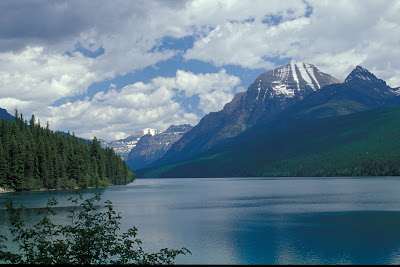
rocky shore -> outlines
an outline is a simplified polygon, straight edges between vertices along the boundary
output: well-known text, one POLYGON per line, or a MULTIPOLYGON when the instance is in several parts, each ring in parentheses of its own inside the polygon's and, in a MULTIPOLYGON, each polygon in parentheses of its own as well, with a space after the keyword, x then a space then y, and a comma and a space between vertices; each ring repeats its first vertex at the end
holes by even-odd
POLYGON ((16 190, 6 189, 0 187, 0 193, 6 193, 13 192, 16 190))

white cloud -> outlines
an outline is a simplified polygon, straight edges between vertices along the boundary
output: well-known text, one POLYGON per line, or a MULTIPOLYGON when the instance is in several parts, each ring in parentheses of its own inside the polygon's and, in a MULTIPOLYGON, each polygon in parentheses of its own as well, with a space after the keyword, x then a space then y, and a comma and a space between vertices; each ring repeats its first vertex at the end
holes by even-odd
POLYGON ((230 101, 233 97, 234 88, 240 84, 240 79, 235 76, 227 74, 224 69, 217 73, 197 74, 180 70, 178 70, 175 78, 155 78, 153 81, 156 86, 167 86, 172 89, 173 88, 177 89, 183 93, 187 97, 191 97, 196 94, 200 99, 199 108, 206 114, 210 112, 221 110, 226 103, 230 101))
POLYGON ((400 63, 396 59, 400 54, 399 44, 400 42, 400 17, 397 15, 400 10, 400 4, 396 1, 337 1, 333 5, 325 1, 312 1, 313 13, 310 19, 310 25, 301 33, 308 37, 299 47, 302 52, 302 56, 309 61, 317 65, 323 66, 323 70, 343 80, 356 65, 361 65, 373 72, 380 78, 387 80, 391 86, 399 86, 392 82, 397 75, 400 68, 400 63))
POLYGON ((270 26, 259 21, 241 23, 233 22, 228 22, 215 28, 205 37, 196 41, 193 48, 188 50, 184 57, 188 59, 197 59, 205 61, 212 62, 217 66, 221 66, 229 64, 239 65, 246 68, 261 68, 270 69, 276 66, 274 63, 267 60, 263 57, 271 58, 276 57, 286 57, 289 53, 290 41, 293 34, 299 31, 306 26, 310 21, 306 18, 299 18, 294 20, 284 22, 276 26, 270 26))
POLYGON ((72 96, 86 92, 88 86, 94 82, 103 78, 99 78, 97 74, 89 69, 93 64, 93 59, 77 55, 73 57, 65 55, 46 53, 44 47, 27 47, 26 49, 18 53, 5 52, 0 54, 0 98, 5 98, 10 97, 25 101, 40 101, 44 104, 49 104, 62 97, 72 96))
MULTIPOLYGON (((151 65, 175 55, 176 51, 149 51, 159 44, 161 38, 168 36, 179 38, 190 35, 198 37, 194 46, 184 55, 188 59, 193 58, 211 62, 218 66, 233 64, 249 68, 271 68, 276 66, 268 58, 291 57, 326 67, 325 71, 344 79, 348 69, 358 64, 363 64, 368 68, 374 68, 387 79, 396 80, 397 73, 393 73, 389 68, 400 68, 398 61, 394 60, 399 52, 399 3, 395 1, 338 1, 334 3, 326 1, 235 1, 196 0, 194 1, 119 1, 115 2, 103 1, 88 2, 76 1, 59 2, 52 5, 38 3, 22 6, 14 3, 22 16, 12 16, 6 12, 1 15, 6 18, 0 29, 0 41, 5 42, 8 49, 21 49, 21 44, 42 47, 52 55, 61 55, 78 41, 85 47, 92 50, 102 47, 106 50, 103 55, 95 59, 95 64, 91 64, 89 72, 98 73, 102 78, 127 73, 151 65), (261 22, 268 17, 279 18, 271 24, 261 22), (309 4, 313 12, 309 18, 304 17, 309 8, 309 4), (344 62, 342 58, 344 54, 354 55, 344 62), (52 26, 43 28, 43 24, 52 26), (13 27, 19 27, 13 31, 13 27)), ((87 57, 82 64, 87 69, 87 57)), ((5 12, 10 3, 1 9, 5 12)))
POLYGON ((246 68, 263 68, 270 69, 275 67, 275 63, 265 60, 265 56, 269 58, 284 56, 281 49, 287 47, 287 43, 291 36, 292 32, 297 30, 308 22, 303 16, 307 9, 307 4, 301 1, 252 1, 193 1, 191 7, 195 10, 204 10, 202 19, 206 19, 210 22, 203 21, 204 25, 208 25, 213 29, 206 31, 197 32, 198 36, 193 48, 188 50, 184 55, 186 59, 197 59, 213 63, 217 66, 222 66, 228 64, 239 65, 246 68), (278 20, 282 20, 283 23, 275 25, 262 22, 271 16, 278 20))
POLYGON ((13 9, 19 9, 19 16, 14 16, 6 12, 0 13, 5 18, 3 24, 0 28, 0 43, 4 41, 6 49, 24 50, 27 45, 33 47, 46 47, 45 53, 62 55, 66 51, 73 51, 75 43, 79 42, 83 47, 93 51, 100 47, 105 48, 105 53, 95 59, 89 71, 108 77, 129 72, 155 64, 160 61, 170 59, 177 51, 150 51, 153 47, 160 44, 160 39, 166 36, 178 38, 191 35, 201 36, 208 33, 210 28, 220 27, 228 21, 242 21, 251 18, 263 19, 267 15, 278 14, 284 18, 294 18, 304 13, 305 3, 293 0, 289 1, 260 1, 220 1, 196 0, 194 1, 102 1, 62 1, 52 4, 36 2, 24 5, 13 3, 5 4, 2 10, 13 9))
MULTIPOLYGON (((217 24, 210 30, 199 36, 195 43, 193 48, 188 50, 184 57, 188 59, 196 59, 211 62, 217 66, 232 64, 248 68, 272 68, 274 64, 268 58, 293 58, 314 64, 322 70, 344 80, 349 71, 358 64, 376 73, 381 78, 387 80, 391 86, 399 86, 398 71, 400 67, 400 61, 396 60, 400 54, 400 3, 396 1, 337 1, 333 3, 329 1, 307 1, 312 8, 312 14, 308 17, 304 17, 307 10, 305 2, 290 3, 292 7, 284 6, 274 10, 271 14, 291 14, 291 16, 283 15, 281 23, 277 24, 262 23, 263 13, 268 15, 268 8, 263 9, 263 3, 256 3, 249 9, 241 7, 248 16, 255 20, 243 21, 243 16, 237 15, 239 19, 234 21, 226 20, 217 24)), ((232 14, 237 14, 232 10, 232 14)))
MULTIPOLYGON (((124 137, 133 132, 148 127, 153 127, 165 130, 171 123, 193 123, 199 118, 191 116, 189 122, 185 117, 185 112, 179 104, 171 101, 156 106, 138 107, 133 106, 129 107, 122 107, 113 104, 107 101, 101 102, 95 99, 91 100, 87 99, 82 101, 81 100, 71 103, 67 103, 57 107, 51 107, 49 111, 49 119, 51 128, 60 129, 65 131, 69 130, 79 136, 90 139, 94 136, 110 141, 124 137)), ((150 94, 146 98, 151 99, 154 95, 150 94)))
MULTIPOLYGON (((0 98, 0 107, 7 109, 8 113, 14 115, 14 109, 18 109, 20 114, 21 112, 21 110, 27 111, 25 110, 33 110, 36 104, 34 102, 30 101, 25 101, 15 98, 5 97, 7 98, 0 98)), ((27 115, 27 113, 24 114, 27 115)))
POLYGON ((222 109, 221 104, 222 103, 226 104, 227 103, 232 100, 232 99, 234 95, 231 93, 229 93, 221 91, 213 91, 208 94, 207 94, 200 98, 200 100, 199 107, 207 113, 212 112, 218 111, 222 109))
POLYGON ((186 112, 175 97, 189 98, 195 94, 200 100, 197 107, 205 113, 222 109, 223 105, 233 97, 233 93, 245 90, 238 77, 227 74, 224 69, 216 73, 196 74, 186 71, 177 71, 175 77, 160 77, 152 79, 149 83, 137 82, 117 91, 117 85, 111 84, 91 98, 69 102, 58 107, 51 106, 55 101, 87 94, 88 87, 95 82, 107 80, 119 75, 132 72, 171 58, 181 52, 159 48, 162 38, 168 36, 178 38, 193 35, 196 41, 193 47, 183 54, 185 58, 210 62, 219 67, 231 64, 249 68, 275 68, 274 58, 293 58, 306 61, 343 80, 355 65, 361 65, 388 82, 392 86, 400 86, 400 23, 400 1, 294 1, 193 0, 195 1, 58 1, 52 4, 45 2, 0 2, 0 102, 0 106, 11 111, 17 106, 26 115, 33 113, 44 120, 49 120, 53 129, 71 130, 91 138, 93 134, 106 139, 120 136, 141 128, 150 127, 165 129, 170 124, 186 121, 194 125, 199 119, 197 114, 186 112), (95 58, 84 57, 80 52, 72 52, 72 56, 65 55, 65 51, 73 51, 77 42, 89 50, 95 51, 100 47, 104 48, 104 54, 95 58), (304 16, 309 10, 308 4, 313 11, 309 17, 304 16))
MULTIPOLYGON (((109 141, 125 137, 131 133, 147 127, 165 130, 169 125, 187 123, 195 126, 201 118, 194 113, 186 110, 175 98, 179 94, 186 98, 196 95, 200 98, 199 108, 205 113, 222 110, 224 104, 231 100, 236 87, 241 81, 238 77, 227 74, 224 69, 217 73, 196 74, 178 70, 175 77, 158 77, 153 79, 148 83, 139 82, 126 86, 120 90, 111 88, 106 92, 99 92, 92 99, 88 98, 53 107, 43 106, 36 115, 43 122, 48 120, 52 129, 75 132, 77 136, 88 138, 95 136, 109 141)), ((3 104, 0 99, 0 106, 3 104)))

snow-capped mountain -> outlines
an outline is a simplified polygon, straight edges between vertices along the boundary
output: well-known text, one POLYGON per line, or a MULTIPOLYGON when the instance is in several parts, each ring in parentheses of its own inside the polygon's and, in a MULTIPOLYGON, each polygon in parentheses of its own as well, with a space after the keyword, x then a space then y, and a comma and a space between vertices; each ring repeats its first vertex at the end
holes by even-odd
POLYGON ((161 165, 188 158, 212 147, 217 144, 222 143, 236 136, 255 124, 259 118, 267 118, 272 117, 279 112, 299 101, 309 94, 318 90, 327 85, 341 82, 341 81, 317 69, 314 65, 298 61, 291 61, 286 65, 264 73, 258 76, 254 82, 245 93, 237 94, 230 103, 226 104, 223 110, 211 113, 202 118, 198 125, 197 125, 172 146, 170 150, 159 160, 153 166, 161 165))
POLYGON ((160 130, 148 128, 144 128, 146 129, 132 133, 131 135, 124 139, 112 141, 108 143, 104 141, 102 142, 101 143, 102 147, 109 147, 113 148, 115 152, 121 156, 124 160, 127 160, 127 157, 130 152, 136 145, 140 138, 144 136, 145 135, 149 135, 153 136, 163 132, 160 130))
POLYGON ((127 163, 131 168, 135 170, 146 167, 149 164, 153 162, 163 156, 173 144, 177 141, 188 131, 194 127, 188 124, 178 125, 179 126, 171 125, 166 131, 151 135, 145 135, 141 137, 134 148, 130 152, 127 158, 127 163))
MULTIPOLYGON (((332 84, 324 87, 324 89, 310 94, 302 100, 281 112, 279 115, 280 124, 286 124, 284 122, 296 120, 296 121, 345 115, 378 108, 382 108, 400 105, 400 99, 399 88, 392 88, 386 84, 384 80, 379 79, 372 73, 358 65, 347 77, 343 83, 332 84)), ((261 121, 257 123, 260 125, 261 121)))
MULTIPOLYGON (((364 68, 357 66, 347 77, 344 82, 327 85, 310 93, 297 102, 274 113, 272 108, 268 113, 263 113, 254 125, 241 134, 220 145, 216 145, 209 150, 182 161, 182 154, 192 152, 190 145, 201 142, 199 136, 212 138, 222 132, 212 131, 211 123, 203 118, 199 125, 205 130, 205 121, 209 123, 209 131, 200 133, 177 153, 172 149, 181 142, 176 142, 165 156, 158 161, 165 164, 171 155, 178 157, 178 163, 166 166, 137 171, 137 177, 222 177, 272 175, 282 175, 309 176, 304 171, 317 171, 318 175, 352 175, 363 168, 359 162, 368 162, 377 165, 375 158, 382 162, 381 170, 387 170, 388 162, 384 155, 394 155, 398 138, 398 119, 400 115, 400 102, 399 87, 393 88, 364 68), (347 167, 338 169, 340 163, 347 167), (290 168, 297 170, 288 174, 290 168), (328 164, 322 163, 328 159, 328 164), (372 152, 377 154, 371 157, 372 152), (296 156, 298 160, 292 161, 296 156), (364 155, 366 160, 361 160, 364 155)), ((258 79, 246 92, 224 107, 225 114, 232 114, 241 103, 242 113, 247 112, 243 103, 245 96, 254 109, 260 96, 265 90, 267 96, 272 95, 271 99, 265 98, 264 108, 282 102, 275 100, 283 94, 274 94, 274 88, 265 82, 266 86, 258 90, 258 79), (253 94, 252 102, 249 94, 253 94)), ((290 84, 289 80, 293 79, 290 68, 297 69, 287 65, 286 71, 281 80, 284 85, 290 84)), ((208 118, 219 115, 219 122, 224 123, 228 118, 222 111, 210 114, 208 118)), ((296 99, 296 86, 301 83, 293 82, 290 89, 294 91, 294 96, 288 95, 282 100, 296 99)), ((260 76, 271 77, 270 84, 280 76, 269 73, 260 76)), ((196 130, 196 126, 179 140, 182 140, 196 130)), ((372 168, 374 176, 376 168, 372 168)))
POLYGON ((264 102, 266 97, 271 98, 275 96, 281 96, 289 98, 299 97, 302 98, 312 91, 316 91, 325 85, 335 83, 340 83, 341 81, 331 76, 320 71, 313 65, 306 63, 292 60, 286 65, 262 74, 256 79, 255 84, 258 82, 257 89, 257 95, 255 100, 259 100, 261 96, 264 102))
POLYGON ((322 88, 322 87, 330 84, 341 83, 341 81, 328 74, 324 73, 317 69, 314 65, 298 61, 291 60, 286 66, 279 67, 271 71, 259 75, 253 84, 249 87, 240 104, 242 111, 246 111, 246 108, 251 107, 247 111, 247 115, 237 114, 246 121, 246 129, 255 124, 260 117, 272 116, 276 113, 301 100, 309 94, 322 88))

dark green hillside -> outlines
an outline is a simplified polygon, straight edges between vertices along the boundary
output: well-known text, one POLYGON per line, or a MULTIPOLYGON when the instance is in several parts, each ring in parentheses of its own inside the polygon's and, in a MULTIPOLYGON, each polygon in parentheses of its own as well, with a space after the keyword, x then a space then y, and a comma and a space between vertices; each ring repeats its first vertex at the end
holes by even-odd
POLYGON ((274 128, 269 125, 269 131, 250 131, 233 142, 218 146, 190 160, 183 162, 151 169, 141 170, 137 173, 138 177, 200 177, 259 176, 355 176, 400 175, 400 107, 393 107, 384 109, 366 111, 347 115, 300 122, 288 122, 286 126, 274 128))
POLYGON ((65 135, 59 132, 54 132, 49 129, 49 125, 45 128, 40 126, 40 120, 36 124, 35 116, 31 118, 28 124, 16 110, 15 118, 12 122, 5 119, 0 120, 0 186, 7 189, 24 190, 70 188, 103 187, 110 184, 126 184, 134 179, 134 174, 120 157, 110 148, 101 149, 100 142, 95 138, 91 143, 69 134, 65 135))

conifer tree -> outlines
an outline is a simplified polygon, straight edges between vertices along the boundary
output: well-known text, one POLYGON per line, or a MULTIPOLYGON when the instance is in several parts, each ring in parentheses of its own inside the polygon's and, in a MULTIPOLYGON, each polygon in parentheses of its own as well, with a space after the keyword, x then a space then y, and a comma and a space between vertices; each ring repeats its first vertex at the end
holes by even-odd
POLYGON ((17 189, 22 189, 22 185, 24 178, 24 173, 23 156, 21 147, 14 136, 11 137, 10 154, 10 170, 8 182, 11 186, 17 189))
POLYGON ((90 142, 80 139, 69 133, 64 135, 59 132, 52 132, 48 122, 45 129, 40 126, 40 122, 32 114, 29 124, 25 122, 22 114, 19 114, 16 108, 14 121, 0 120, 0 186, 4 186, 18 190, 27 190, 37 188, 73 188, 77 186, 84 188, 89 187, 101 187, 110 183, 117 184, 126 184, 134 179, 134 175, 130 169, 112 149, 102 149, 100 143, 96 137, 90 142))
POLYGON ((0 142, 0 184, 5 184, 7 183, 8 171, 8 165, 7 158, 4 151, 3 146, 0 142))

